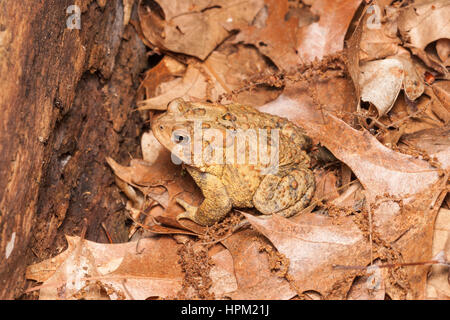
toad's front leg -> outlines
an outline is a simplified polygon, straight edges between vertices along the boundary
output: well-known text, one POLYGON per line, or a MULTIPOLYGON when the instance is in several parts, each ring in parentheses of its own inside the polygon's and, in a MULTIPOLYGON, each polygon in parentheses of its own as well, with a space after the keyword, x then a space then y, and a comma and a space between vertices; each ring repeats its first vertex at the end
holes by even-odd
POLYGON ((221 221, 232 208, 232 203, 227 193, 225 188, 220 179, 210 173, 202 172, 194 168, 186 167, 187 170, 193 178, 196 183, 201 189, 205 199, 199 207, 195 207, 188 204, 184 201, 180 199, 176 199, 179 204, 187 211, 178 215, 177 219, 187 218, 201 225, 206 226, 212 225, 216 222, 221 221))

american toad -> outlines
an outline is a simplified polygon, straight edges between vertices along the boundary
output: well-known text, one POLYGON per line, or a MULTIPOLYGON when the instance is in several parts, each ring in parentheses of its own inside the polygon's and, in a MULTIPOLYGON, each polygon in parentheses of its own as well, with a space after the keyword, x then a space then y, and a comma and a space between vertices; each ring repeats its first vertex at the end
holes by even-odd
POLYGON ((288 218, 307 206, 311 199, 315 188, 315 180, 310 168, 310 159, 306 151, 312 143, 302 129, 283 118, 263 113, 251 107, 238 104, 221 105, 217 104, 187 102, 181 99, 176 99, 170 103, 166 112, 156 117, 152 122, 152 131, 159 142, 172 153, 172 160, 183 162, 187 170, 201 189, 205 198, 199 207, 193 207, 180 199, 176 201, 187 210, 176 218, 189 218, 200 225, 211 225, 223 219, 232 207, 245 208, 254 207, 263 214, 278 214, 288 218))

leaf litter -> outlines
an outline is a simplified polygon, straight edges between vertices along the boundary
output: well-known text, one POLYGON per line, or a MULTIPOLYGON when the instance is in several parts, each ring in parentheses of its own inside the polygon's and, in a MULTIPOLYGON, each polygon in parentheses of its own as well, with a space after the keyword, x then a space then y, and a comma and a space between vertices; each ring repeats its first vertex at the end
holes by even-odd
POLYGON ((148 47, 150 55, 162 55, 160 62, 146 72, 138 92, 138 108, 144 118, 151 120, 155 113, 165 109, 168 102, 179 97, 192 101, 237 102, 254 106, 265 112, 285 117, 304 128, 314 142, 313 165, 318 187, 312 205, 290 219, 278 216, 258 217, 256 210, 234 211, 225 220, 210 227, 201 227, 190 221, 175 219, 183 210, 174 200, 179 197, 194 206, 202 202, 202 194, 191 178, 149 132, 143 133, 141 143, 143 159, 132 159, 126 167, 109 158, 108 163, 116 175, 117 185, 126 196, 131 221, 130 243, 102 244, 67 235, 68 248, 59 255, 29 267, 26 278, 42 283, 31 290, 40 289, 40 299, 395 299, 446 299, 450 298, 449 279, 450 234, 448 184, 450 160, 449 117, 450 105, 448 8, 448 1, 326 1, 281 1, 268 0, 230 1, 187 1, 143 0, 133 4, 140 21, 130 18, 133 1, 126 1, 126 16, 148 47))

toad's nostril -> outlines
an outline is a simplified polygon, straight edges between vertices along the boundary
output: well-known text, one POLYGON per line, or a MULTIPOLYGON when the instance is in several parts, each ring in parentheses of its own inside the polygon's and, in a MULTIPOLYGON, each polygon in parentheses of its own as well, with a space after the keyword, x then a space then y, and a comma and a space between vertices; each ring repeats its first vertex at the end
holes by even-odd
POLYGON ((161 124, 159 127, 160 130, 163 130, 164 128, 161 124))

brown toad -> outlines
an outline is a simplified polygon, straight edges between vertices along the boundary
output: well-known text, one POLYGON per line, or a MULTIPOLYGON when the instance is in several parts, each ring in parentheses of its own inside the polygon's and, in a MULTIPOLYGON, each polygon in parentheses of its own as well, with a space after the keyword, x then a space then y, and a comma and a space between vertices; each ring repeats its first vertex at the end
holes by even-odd
POLYGON ((311 142, 302 129, 283 118, 263 113, 251 107, 235 104, 224 105, 207 103, 194 103, 176 99, 170 103, 166 112, 156 117, 152 122, 152 131, 159 142, 172 152, 172 160, 181 160, 190 174, 201 189, 205 199, 199 207, 194 207, 179 199, 176 201, 187 210, 177 218, 188 218, 201 225, 211 225, 223 219, 232 207, 243 208, 254 207, 263 214, 278 214, 288 218, 307 206, 311 199, 315 188, 315 180, 310 168, 310 158, 304 150, 310 147, 311 142))

